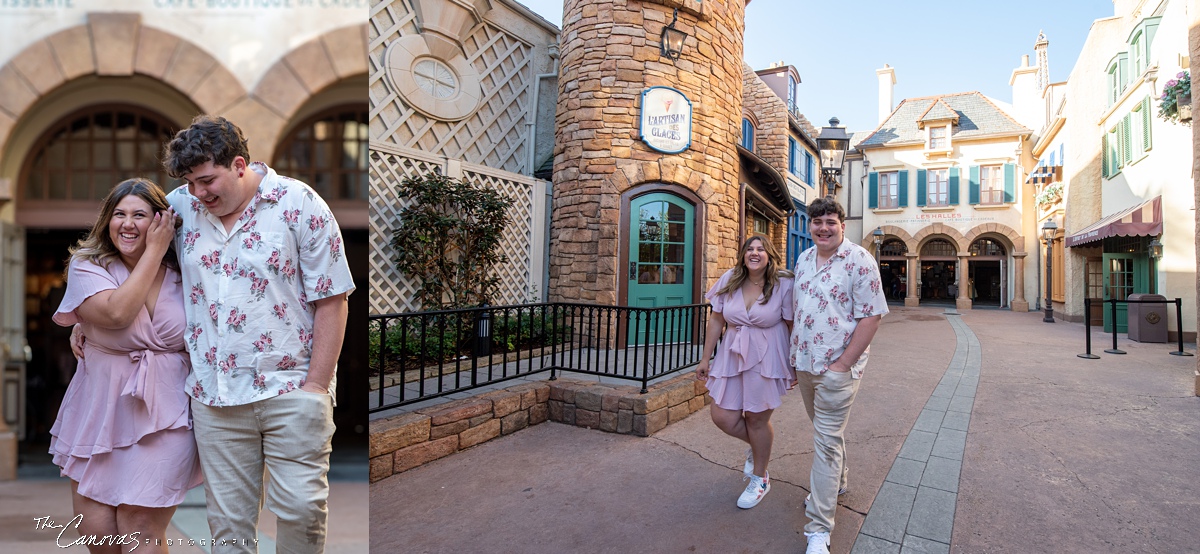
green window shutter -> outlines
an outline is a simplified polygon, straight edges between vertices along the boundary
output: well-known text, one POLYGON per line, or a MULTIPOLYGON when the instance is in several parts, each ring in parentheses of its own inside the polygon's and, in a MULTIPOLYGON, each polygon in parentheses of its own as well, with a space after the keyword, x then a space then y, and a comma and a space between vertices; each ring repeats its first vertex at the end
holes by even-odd
POLYGON ((869 173, 869 208, 874 209, 878 207, 878 173, 873 171, 869 173))
POLYGON ((1110 167, 1110 162, 1108 138, 1108 134, 1106 132, 1102 137, 1102 176, 1107 179, 1111 176, 1110 167))
POLYGON ((1004 203, 1010 203, 1015 201, 1015 164, 1004 164, 1004 203))
POLYGON ((927 173, 925 169, 917 169, 916 200, 916 206, 925 206, 927 203, 927 173))
POLYGON ((1130 129, 1131 119, 1131 114, 1126 114, 1120 123, 1121 131, 1121 145, 1122 151, 1120 157, 1122 165, 1128 164, 1133 158, 1132 153, 1130 129))
POLYGON ((1141 147, 1143 152, 1147 152, 1152 148, 1151 128, 1152 124, 1151 113, 1151 106, 1150 97, 1143 98, 1141 113, 1143 130, 1142 137, 1143 139, 1141 147))
POLYGON ((969 171, 969 204, 975 205, 980 203, 980 167, 976 165, 971 165, 969 171))
POLYGON ((950 205, 959 205, 959 175, 960 171, 958 167, 949 168, 949 177, 948 184, 949 188, 948 195, 948 200, 950 205))
POLYGON ((898 171, 898 207, 907 207, 908 171, 898 171))

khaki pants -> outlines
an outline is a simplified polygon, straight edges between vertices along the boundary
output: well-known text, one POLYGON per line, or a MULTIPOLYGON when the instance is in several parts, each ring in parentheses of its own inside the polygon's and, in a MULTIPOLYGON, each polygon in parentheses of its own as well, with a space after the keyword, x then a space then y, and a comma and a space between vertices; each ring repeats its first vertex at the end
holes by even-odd
POLYGON ((201 465, 204 474, 208 517, 214 553, 255 553, 259 515, 264 503, 264 480, 266 507, 278 517, 276 546, 279 553, 318 553, 324 551, 326 532, 329 458, 333 431, 332 396, 298 390, 245 405, 225 407, 210 407, 193 400, 191 404, 201 465))
POLYGON ((810 498, 806 508, 806 514, 812 521, 804 527, 806 533, 831 532, 833 528, 839 488, 847 487, 848 466, 846 460, 844 433, 851 407, 859 386, 859 380, 852 378, 850 372, 840 373, 829 371, 819 375, 798 371, 798 387, 813 425, 814 454, 810 476, 810 498))

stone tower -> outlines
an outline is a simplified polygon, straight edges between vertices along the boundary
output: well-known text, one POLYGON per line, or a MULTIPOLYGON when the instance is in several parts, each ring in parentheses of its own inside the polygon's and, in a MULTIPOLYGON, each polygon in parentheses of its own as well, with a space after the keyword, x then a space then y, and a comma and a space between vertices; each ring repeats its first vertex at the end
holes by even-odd
MULTIPOLYGON (((583 0, 567 0, 560 42, 561 66, 556 124, 550 256, 550 300, 630 306, 630 288, 640 284, 636 273, 646 267, 641 240, 647 230, 646 208, 638 208, 650 198, 665 199, 660 205, 688 214, 687 236, 671 235, 681 243, 662 245, 660 256, 675 256, 687 249, 687 263, 669 267, 672 283, 686 283, 687 292, 673 301, 683 303, 703 302, 703 292, 736 260, 739 195, 737 146, 742 115, 742 68, 745 1, 716 2, 695 0, 621 0, 599 3, 583 0), (670 87, 685 95, 692 107, 691 144, 680 153, 666 153, 651 148, 639 138, 641 101, 646 88, 670 87), (676 17, 674 27, 687 33, 681 56, 674 61, 660 53, 660 33, 676 17)), ((661 228, 656 221, 648 221, 656 232, 661 228)))

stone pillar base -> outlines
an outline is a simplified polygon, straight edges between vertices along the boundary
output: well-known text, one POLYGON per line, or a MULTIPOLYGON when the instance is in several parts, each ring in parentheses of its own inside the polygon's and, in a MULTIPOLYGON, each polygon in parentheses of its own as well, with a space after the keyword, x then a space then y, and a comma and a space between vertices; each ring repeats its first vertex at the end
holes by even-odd
POLYGON ((956 310, 963 311, 972 309, 973 303, 971 299, 958 298, 956 301, 956 310))
POLYGON ((1030 311, 1028 302, 1021 300, 1013 300, 1011 303, 1011 310, 1015 312, 1021 312, 1021 313, 1030 311))
POLYGON ((17 476, 18 447, 16 433, 11 431, 0 432, 0 481, 8 481, 15 480, 17 476))
POLYGON ((907 307, 915 307, 919 306, 919 298, 913 297, 906 297, 903 304, 907 307))

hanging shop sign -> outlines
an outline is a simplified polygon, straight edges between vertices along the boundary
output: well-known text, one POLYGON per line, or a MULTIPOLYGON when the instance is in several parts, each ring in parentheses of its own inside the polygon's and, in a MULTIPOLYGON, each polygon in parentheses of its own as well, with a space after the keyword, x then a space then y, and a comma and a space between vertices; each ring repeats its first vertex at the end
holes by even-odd
POLYGON ((654 150, 665 153, 680 153, 690 148, 692 127, 692 104, 680 91, 669 87, 657 86, 644 90, 642 94, 639 132, 641 140, 654 150))

